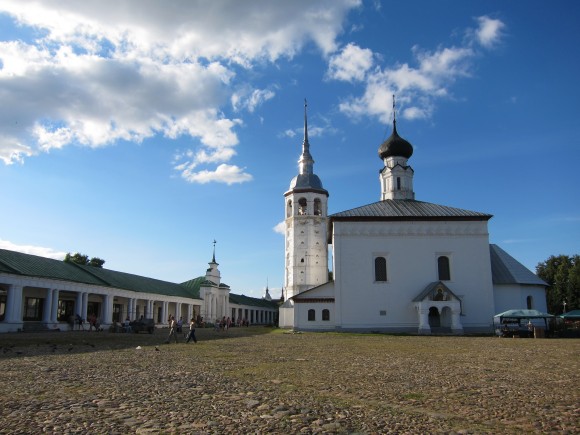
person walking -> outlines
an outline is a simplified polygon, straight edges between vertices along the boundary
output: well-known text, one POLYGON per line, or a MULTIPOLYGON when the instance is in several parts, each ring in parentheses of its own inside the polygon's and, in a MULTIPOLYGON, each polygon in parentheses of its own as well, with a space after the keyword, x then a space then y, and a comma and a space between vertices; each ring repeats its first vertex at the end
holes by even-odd
POLYGON ((187 336, 186 344, 187 342, 188 344, 190 340, 193 340, 195 344, 197 341, 195 334, 195 326, 196 326, 194 318, 191 318, 189 326, 189 333, 187 336))
POLYGON ((174 339, 176 344, 178 342, 176 328, 177 330, 177 324, 175 320, 174 316, 170 316, 169 323, 170 332, 168 337, 166 343, 170 343, 172 336, 174 339))

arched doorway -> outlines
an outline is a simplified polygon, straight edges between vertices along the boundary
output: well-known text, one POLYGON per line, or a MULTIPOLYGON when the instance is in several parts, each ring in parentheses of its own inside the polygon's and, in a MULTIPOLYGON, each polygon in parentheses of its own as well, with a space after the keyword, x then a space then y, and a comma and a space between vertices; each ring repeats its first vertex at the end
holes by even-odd
POLYGON ((441 325, 440 313, 436 307, 430 307, 428 316, 429 322, 429 326, 432 328, 436 327, 440 327, 441 325))

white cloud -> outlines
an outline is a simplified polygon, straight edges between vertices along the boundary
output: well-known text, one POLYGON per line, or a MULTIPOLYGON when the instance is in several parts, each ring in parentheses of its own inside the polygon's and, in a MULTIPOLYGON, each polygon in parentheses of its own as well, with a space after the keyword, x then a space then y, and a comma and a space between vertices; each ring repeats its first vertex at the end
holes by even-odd
POLYGON ((59 260, 63 260, 66 254, 66 252, 57 251, 51 248, 42 247, 30 245, 18 245, 9 241, 4 240, 0 239, 0 248, 24 253, 34 255, 55 259, 59 260))
POLYGON ((239 111, 245 109, 251 113, 255 111, 256 108, 260 106, 265 102, 271 99, 275 96, 275 92, 269 89, 262 90, 258 89, 249 90, 245 89, 246 90, 241 90, 232 94, 231 101, 233 107, 235 111, 239 111))
POLYGON ((482 16, 477 18, 479 26, 475 33, 477 40, 483 47, 490 48, 497 44, 503 35, 502 36, 502 31, 506 25, 502 21, 497 19, 493 19, 487 16, 482 16))
POLYGON ((285 235, 285 223, 286 222, 282 221, 273 227, 273 231, 276 233, 283 235, 285 235))
POLYGON ((194 183, 205 184, 211 182, 215 182, 224 183, 228 185, 250 181, 253 179, 252 175, 244 172, 244 169, 234 165, 220 164, 215 171, 203 170, 197 172, 193 171, 193 167, 184 169, 181 176, 189 182, 194 183))
MULTIPOLYGON (((203 149, 223 149, 239 145, 235 129, 243 121, 225 117, 221 109, 229 100, 237 107, 253 112, 275 95, 274 89, 254 89, 246 95, 234 96, 232 89, 249 88, 238 75, 240 67, 250 69, 282 57, 291 58, 312 42, 324 56, 336 50, 336 37, 340 33, 347 13, 361 4, 361 0, 299 0, 288 2, 222 0, 215 2, 176 0, 168 3, 151 0, 119 0, 104 7, 101 1, 91 0, 72 2, 65 0, 22 1, 6 0, 0 4, 0 13, 8 14, 17 24, 39 36, 35 39, 0 42, 0 83, 4 97, 0 115, 0 159, 8 165, 40 152, 75 144, 98 148, 121 140, 138 142, 158 134, 172 139, 185 135, 200 143, 203 149)), ((206 150, 208 156, 219 152, 206 150)), ((230 179, 236 179, 230 171, 230 179)))
POLYGON ((350 43, 342 49, 340 53, 335 55, 330 58, 327 76, 332 79, 344 81, 362 81, 366 73, 373 65, 373 52, 369 49, 363 49, 352 43, 350 43))
MULTIPOLYGON (((363 95, 348 97, 339 104, 339 109, 344 113, 355 118, 366 116, 378 117, 384 123, 392 122, 392 94, 397 96, 397 111, 406 119, 429 118, 433 112, 435 99, 449 97, 451 86, 458 78, 470 77, 473 60, 478 54, 468 42, 463 46, 438 47, 435 51, 423 50, 416 46, 411 48, 415 59, 415 66, 405 63, 384 68, 377 68, 366 70, 363 95)), ((479 17, 480 27, 476 33, 480 41, 488 46, 497 42, 501 35, 503 24, 500 20, 492 20, 487 17, 479 17)), ((330 75, 330 77, 340 79, 340 74, 330 75)), ((346 72, 343 76, 348 77, 346 72)))

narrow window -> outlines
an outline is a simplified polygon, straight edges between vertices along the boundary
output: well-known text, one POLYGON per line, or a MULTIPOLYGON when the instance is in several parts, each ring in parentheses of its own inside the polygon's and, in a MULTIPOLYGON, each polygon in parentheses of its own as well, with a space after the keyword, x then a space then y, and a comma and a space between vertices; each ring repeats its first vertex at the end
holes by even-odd
POLYGON ((330 313, 328 309, 323 309, 322 314, 322 320, 325 321, 329 321, 330 319, 330 313))
POLYGON ((307 202, 305 198, 300 198, 299 201, 299 207, 298 214, 301 215, 306 215, 307 213, 307 202))
POLYGON ((450 267, 449 258, 446 256, 442 256, 438 257, 438 272, 439 280, 443 281, 446 280, 450 280, 450 267))
POLYGON ((531 310, 532 308, 533 310, 533 297, 531 296, 527 296, 526 301, 527 299, 527 309, 531 310))
POLYGON ((387 276, 386 259, 383 257, 376 257, 375 260, 375 282, 383 282, 387 281, 387 276))
POLYGON ((315 321, 315 310, 313 309, 309 309, 308 312, 308 321, 315 321))
POLYGON ((322 214, 321 206, 321 202, 320 199, 316 198, 315 200, 314 198, 314 215, 316 215, 318 216, 322 214))
POLYGON ((291 217, 292 215, 292 200, 289 200, 287 204, 287 210, 286 217, 291 217))
POLYGON ((397 190, 401 190, 401 181, 400 177, 397 177, 397 190))

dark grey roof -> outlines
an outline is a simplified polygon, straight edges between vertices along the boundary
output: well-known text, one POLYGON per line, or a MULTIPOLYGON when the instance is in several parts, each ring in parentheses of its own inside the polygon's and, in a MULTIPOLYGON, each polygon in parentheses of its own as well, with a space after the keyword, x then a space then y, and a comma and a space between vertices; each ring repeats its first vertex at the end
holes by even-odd
POLYGON ((349 210, 330 215, 330 220, 349 220, 360 221, 364 220, 373 221, 388 221, 395 220, 399 221, 414 220, 489 220, 493 215, 435 204, 413 200, 409 200, 387 199, 349 210))
POLYGON ((314 190, 321 191, 324 193, 328 192, 323 188, 322 183, 320 179, 317 175, 312 173, 313 174, 300 174, 293 178, 290 184, 289 191, 302 190, 314 190))
POLYGON ((547 284, 540 278, 495 244, 490 244, 490 254, 493 284, 511 284, 538 285, 547 286, 547 284))

